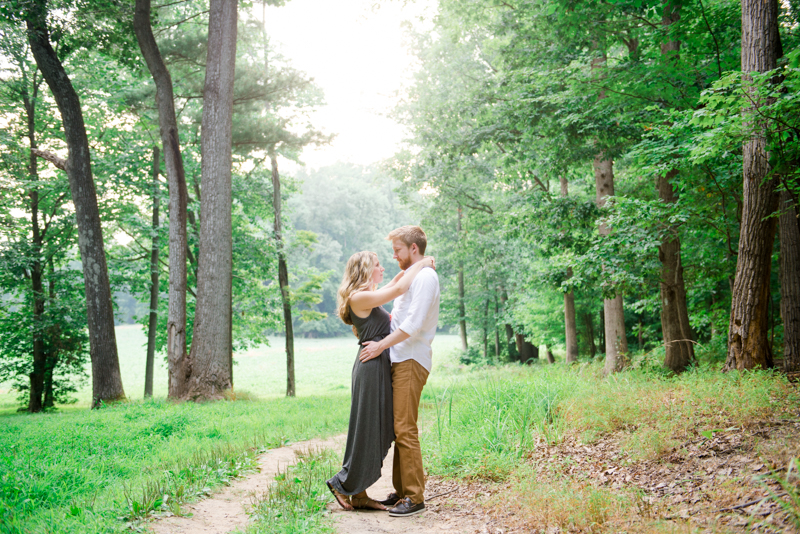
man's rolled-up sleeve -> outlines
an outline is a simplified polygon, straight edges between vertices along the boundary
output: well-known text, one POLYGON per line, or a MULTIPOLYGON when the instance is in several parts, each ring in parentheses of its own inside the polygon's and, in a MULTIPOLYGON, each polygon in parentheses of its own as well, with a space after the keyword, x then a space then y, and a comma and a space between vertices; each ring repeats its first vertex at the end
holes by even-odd
POLYGON ((400 324, 398 328, 413 338, 419 332, 435 297, 438 282, 435 276, 423 276, 420 272, 412 284, 414 293, 406 319, 400 324))

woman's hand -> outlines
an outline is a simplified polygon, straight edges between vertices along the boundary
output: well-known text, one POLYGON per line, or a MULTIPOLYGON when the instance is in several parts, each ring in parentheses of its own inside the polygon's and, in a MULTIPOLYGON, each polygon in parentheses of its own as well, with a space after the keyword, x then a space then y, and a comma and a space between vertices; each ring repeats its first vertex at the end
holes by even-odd
POLYGON ((435 258, 432 256, 425 256, 421 261, 423 265, 423 267, 430 267, 436 270, 435 263, 435 258))

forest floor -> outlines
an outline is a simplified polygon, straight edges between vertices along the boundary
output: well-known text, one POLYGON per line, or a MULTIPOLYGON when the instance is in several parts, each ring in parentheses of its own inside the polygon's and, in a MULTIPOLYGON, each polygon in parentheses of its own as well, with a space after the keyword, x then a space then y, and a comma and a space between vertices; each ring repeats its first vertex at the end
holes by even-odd
POLYGON ((486 518, 484 532, 509 534, 519 532, 666 532, 775 533, 800 532, 800 485, 795 458, 800 450, 800 413, 794 413, 794 419, 753 422, 745 428, 737 427, 713 432, 710 439, 704 436, 673 448, 657 459, 636 460, 622 448, 624 432, 608 435, 590 444, 583 444, 578 436, 568 436, 554 446, 539 442, 528 459, 527 479, 524 483, 493 485, 475 488, 473 492, 482 494, 481 502, 486 518))
MULTIPOLYGON (((755 422, 743 428, 720 429, 672 448, 656 460, 637 460, 624 450, 624 430, 584 445, 577 435, 564 437, 556 446, 540 440, 529 455, 526 466, 505 482, 474 482, 433 477, 428 478, 426 513, 409 518, 393 518, 380 511, 345 512, 332 502, 327 508, 339 534, 407 533, 414 534, 470 533, 487 534, 586 532, 672 532, 769 533, 798 532, 797 467, 790 462, 800 448, 800 412, 794 418, 755 422)), ((223 534, 245 528, 248 522, 248 506, 300 452, 325 448, 341 450, 345 435, 323 440, 310 440, 266 452, 258 458, 260 473, 233 482, 223 492, 187 507, 192 516, 161 518, 148 525, 156 534, 223 534)), ((368 491, 372 497, 382 498, 391 491, 392 451, 384 463, 382 478, 368 491)))

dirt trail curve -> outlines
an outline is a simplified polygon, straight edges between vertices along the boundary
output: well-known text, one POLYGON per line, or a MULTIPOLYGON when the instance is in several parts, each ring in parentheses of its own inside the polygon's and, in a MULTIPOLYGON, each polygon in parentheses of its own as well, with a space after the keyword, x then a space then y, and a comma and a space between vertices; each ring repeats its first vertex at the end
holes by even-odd
MULTIPOLYGON (((250 502, 252 495, 264 493, 277 473, 296 460, 296 452, 326 448, 332 448, 338 452, 342 450, 346 435, 341 435, 325 440, 312 440, 296 443, 290 446, 270 450, 258 457, 259 473, 237 480, 213 496, 184 507, 185 511, 193 513, 191 517, 169 517, 156 520, 148 525, 150 531, 156 534, 226 534, 238 529, 244 530, 249 520, 244 506, 250 502)), ((480 531, 480 527, 467 518, 442 517, 434 501, 425 513, 408 518, 392 518, 386 512, 372 511, 345 512, 334 503, 328 505, 336 522, 336 528, 340 534, 382 534, 386 533, 423 534, 444 534, 480 531)), ((370 496, 382 498, 392 491, 391 479, 393 451, 390 450, 383 467, 381 479, 369 489, 370 496)))

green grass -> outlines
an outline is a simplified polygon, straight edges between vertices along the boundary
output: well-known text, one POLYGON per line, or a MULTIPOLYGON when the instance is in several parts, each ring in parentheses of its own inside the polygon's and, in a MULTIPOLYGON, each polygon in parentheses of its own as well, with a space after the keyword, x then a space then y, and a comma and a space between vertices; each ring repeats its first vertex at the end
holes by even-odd
MULTIPOLYGON (((100 410, 88 411, 88 391, 83 389, 78 406, 38 415, 8 413, 0 416, 0 533, 76 532, 89 533, 121 532, 154 511, 180 512, 183 504, 252 469, 256 452, 289 442, 344 432, 348 422, 350 372, 355 355, 355 339, 297 340, 298 398, 283 398, 285 378, 282 340, 236 356, 235 379, 237 398, 255 399, 203 404, 173 404, 161 399, 120 403, 100 410)), ((624 517, 637 495, 605 493, 572 480, 556 480, 552 489, 531 486, 525 461, 539 439, 554 442, 573 434, 588 443, 610 433, 619 433, 631 458, 656 459, 680 442, 720 429, 777 417, 798 406, 798 393, 781 375, 768 372, 726 373, 702 367, 674 378, 640 367, 603 379, 600 362, 573 366, 537 364, 531 366, 467 367, 457 364, 456 336, 438 336, 435 347, 434 370, 423 393, 420 426, 426 467, 431 474, 466 479, 510 481, 509 489, 530 516, 557 517, 562 528, 587 528, 624 517), (593 504, 584 515, 572 513, 581 502, 593 504)), ((282 474, 268 493, 253 505, 254 524, 249 532, 324 532, 329 526, 324 517, 324 504, 329 497, 323 483, 340 459, 321 455, 305 457, 299 465, 282 474)), ((124 326, 119 331, 123 375, 131 398, 142 382, 142 333, 124 326)), ((156 396, 165 394, 166 371, 157 371, 156 396)))
POLYGON ((0 450, 4 451, 0 465, 0 532, 46 532, 58 524, 58 532, 118 532, 125 526, 124 520, 138 519, 152 509, 197 497, 253 466, 252 458, 255 451, 309 438, 339 433, 346 427, 349 410, 346 395, 332 397, 187 404, 173 404, 161 401, 123 403, 95 411, 5 417, 0 442, 0 450), (162 502, 165 491, 173 502, 162 502))
POLYGON ((334 499, 324 483, 340 468, 341 458, 330 450, 320 450, 300 455, 298 462, 277 475, 274 483, 264 495, 257 496, 250 510, 252 522, 246 530, 246 534, 322 534, 335 532, 332 525, 332 520, 324 507, 334 499))
POLYGON ((504 480, 519 467, 538 439, 556 442, 567 433, 578 435, 587 443, 606 434, 624 430, 623 445, 634 459, 655 459, 690 438, 696 438, 706 432, 779 416, 788 408, 800 404, 797 392, 781 374, 770 372, 724 373, 710 369, 699 369, 674 377, 635 368, 606 378, 602 378, 602 362, 574 366, 538 364, 531 366, 510 365, 494 368, 440 368, 423 392, 423 411, 421 415, 422 445, 431 474, 470 479, 504 480))
MULTIPOLYGON (((207 495, 213 488, 253 469, 256 452, 301 440, 345 432, 348 424, 350 374, 356 351, 355 338, 319 340, 296 340, 298 396, 293 399, 284 398, 285 366, 282 339, 273 340, 271 347, 262 347, 237 356, 238 365, 234 369, 237 398, 255 399, 201 404, 174 404, 163 399, 166 392, 166 371, 157 359, 155 399, 118 403, 99 410, 89 410, 89 387, 79 392, 79 403, 52 413, 36 414, 17 413, 14 395, 6 393, 2 398, 5 414, 0 417, 0 533, 94 533, 121 532, 154 511, 180 512, 183 503, 207 495)), ((130 398, 142 398, 144 337, 138 328, 122 327, 117 329, 122 375, 130 398)), ((446 369, 452 347, 458 342, 456 336, 439 336, 435 345, 437 366, 446 369)), ((303 513, 294 518, 302 523, 307 515, 314 526, 313 513, 303 513)))
POLYGON ((452 369, 433 376, 423 392, 421 421, 422 447, 426 455, 426 465, 433 474, 489 480, 503 480, 521 463, 539 435, 551 440, 557 439, 563 422, 558 415, 561 404, 577 386, 579 381, 574 374, 560 372, 563 367, 554 367, 510 365, 498 368, 468 369, 452 369))

